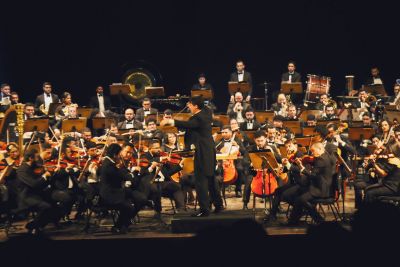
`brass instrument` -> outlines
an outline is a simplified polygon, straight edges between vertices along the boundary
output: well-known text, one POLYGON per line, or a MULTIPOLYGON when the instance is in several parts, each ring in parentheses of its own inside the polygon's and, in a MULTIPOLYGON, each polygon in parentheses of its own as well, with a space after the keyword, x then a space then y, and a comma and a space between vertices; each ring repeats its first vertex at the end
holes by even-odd
POLYGON ((45 104, 41 104, 39 107, 39 109, 43 114, 48 115, 48 113, 49 109, 47 108, 46 110, 45 104))
POLYGON ((61 115, 60 112, 56 112, 58 113, 55 115, 57 120, 61 120, 69 117, 70 116, 69 112, 69 108, 72 107, 78 108, 78 104, 73 103, 69 105, 67 105, 60 110, 62 111, 64 115, 61 115))

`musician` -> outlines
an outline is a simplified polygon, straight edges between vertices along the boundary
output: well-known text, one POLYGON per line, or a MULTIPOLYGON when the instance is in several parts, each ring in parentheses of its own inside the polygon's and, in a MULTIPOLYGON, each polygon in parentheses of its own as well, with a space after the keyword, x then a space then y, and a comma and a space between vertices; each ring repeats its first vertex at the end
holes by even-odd
MULTIPOLYGON (((52 127, 57 136, 58 135, 59 135, 63 120, 72 119, 79 119, 79 116, 77 112, 77 104, 72 104, 69 101, 71 100, 65 100, 64 98, 64 103, 58 107, 57 106, 56 113, 56 122, 52 127), (71 104, 64 104, 66 103, 70 103, 71 104)), ((74 134, 80 135, 79 133, 75 132, 74 134)), ((67 99, 70 99, 70 96, 67 96, 67 99)))
POLYGON ((286 94, 280 93, 277 97, 277 102, 272 104, 271 109, 274 111, 275 115, 280 115, 285 117, 287 113, 288 103, 287 104, 287 99, 285 95, 286 94))
POLYGON ((298 116, 297 115, 297 109, 295 105, 290 105, 288 108, 288 110, 287 115, 285 119, 288 120, 300 120, 298 116))
POLYGON ((217 151, 230 154, 234 153, 238 154, 243 155, 243 159, 238 159, 234 160, 235 169, 236 169, 238 176, 236 180, 235 187, 235 194, 237 198, 242 197, 242 191, 241 187, 244 183, 246 178, 245 175, 245 170, 249 168, 249 163, 248 154, 243 144, 237 136, 233 139, 233 134, 231 129, 229 125, 225 125, 223 128, 221 133, 222 137, 221 141, 217 144, 216 149, 217 151))
POLYGON ((362 115, 362 127, 370 127, 374 129, 376 134, 379 130, 379 129, 378 125, 374 122, 373 121, 369 112, 364 112, 362 115))
POLYGON ((157 139, 161 142, 162 141, 164 137, 164 133, 161 130, 157 129, 156 119, 150 118, 145 121, 146 125, 146 131, 144 131, 144 137, 148 139, 157 139))
POLYGON ((51 83, 47 82, 43 83, 43 94, 37 96, 36 99, 35 103, 36 113, 44 115, 43 111, 47 114, 49 107, 51 103, 59 103, 60 101, 58 95, 52 93, 52 87, 51 83))
POLYGON ((100 169, 100 195, 102 203, 105 205, 118 210, 119 214, 117 221, 112 229, 113 233, 126 233, 133 217, 136 213, 135 208, 131 202, 126 196, 126 192, 124 187, 125 183, 129 178, 125 177, 124 174, 116 164, 121 162, 119 156, 122 149, 118 144, 111 144, 107 149, 105 158, 100 169))
POLYGON ((281 79, 282 82, 286 82, 290 83, 297 82, 301 82, 301 77, 300 73, 296 72, 296 65, 294 61, 289 61, 288 64, 287 69, 288 67, 288 72, 282 74, 281 79))
POLYGON ((35 105, 33 103, 29 103, 29 102, 25 104, 24 107, 23 111, 24 115, 24 120, 27 120, 35 117, 35 107, 34 109, 35 105))
MULTIPOLYGON (((175 165, 170 164, 166 163, 161 165, 162 158, 161 157, 161 149, 160 142, 156 139, 150 141, 149 146, 149 151, 143 154, 142 157, 146 159, 151 165, 146 170, 142 171, 143 175, 148 177, 141 179, 157 184, 158 193, 161 196, 168 197, 174 199, 176 207, 179 212, 183 212, 185 208, 184 205, 184 196, 180 185, 172 180, 171 176, 178 172, 182 169, 179 164, 175 165)), ((156 212, 161 212, 161 207, 155 207, 156 212)))
POLYGON ((324 221, 323 217, 318 213, 315 206, 312 201, 317 198, 324 198, 331 197, 332 175, 332 165, 331 167, 329 156, 322 143, 315 143, 311 145, 311 152, 314 157, 314 162, 311 170, 307 170, 300 159, 297 159, 296 162, 300 169, 301 174, 305 176, 309 180, 310 184, 307 190, 297 197, 294 202, 292 211, 289 216, 288 225, 297 225, 302 215, 304 209, 308 213, 317 224, 324 221))
POLYGON ((255 114, 253 108, 249 107, 245 110, 245 121, 240 124, 240 129, 241 131, 254 130, 258 130, 261 128, 261 124, 255 119, 255 114))
POLYGON ((378 159, 376 154, 374 154, 370 157, 372 157, 373 166, 376 172, 381 179, 379 183, 372 185, 368 186, 365 190, 365 202, 369 203, 377 201, 378 197, 383 196, 389 196, 398 195, 399 191, 400 181, 400 170, 399 165, 396 165, 396 163, 392 162, 390 158, 380 158, 378 159))
POLYGON ((33 220, 24 227, 28 229, 28 233, 35 234, 40 234, 46 225, 55 220, 56 211, 48 201, 46 201, 46 194, 45 190, 49 187, 48 178, 52 175, 48 172, 42 173, 35 173, 35 170, 39 165, 40 158, 39 153, 36 149, 32 149, 24 154, 24 161, 17 170, 17 178, 19 182, 18 190, 19 208, 24 209, 35 210, 37 213, 33 220))
POLYGON ((171 133, 166 133, 164 138, 163 140, 163 144, 161 148, 162 151, 168 153, 172 152, 173 151, 178 150, 178 145, 177 141, 178 139, 175 133, 173 133, 169 132, 171 133))
MULTIPOLYGON (((268 150, 267 149, 273 152, 275 157, 278 162, 281 162, 282 158, 277 150, 276 146, 268 144, 266 135, 264 131, 260 130, 254 133, 254 140, 255 144, 248 146, 247 149, 248 152, 255 152, 259 151, 268 150)), ((243 200, 244 205, 243 209, 247 209, 247 206, 250 199, 251 189, 251 185, 253 178, 250 174, 248 174, 250 175, 245 177, 247 178, 245 182, 243 200)))
MULTIPOLYGON (((236 63, 236 72, 230 74, 230 81, 235 82, 244 82, 249 84, 250 89, 245 101, 248 102, 250 101, 253 85, 252 82, 252 76, 250 72, 246 71, 245 70, 244 60, 237 60, 236 63)), ((233 102, 234 96, 231 96, 231 102, 233 102)))
POLYGON ((315 115, 313 114, 308 114, 307 117, 306 122, 302 122, 302 125, 305 127, 315 127, 317 124, 317 120, 315 115))
POLYGON ((325 112, 326 108, 330 102, 330 100, 327 94, 322 94, 321 96, 320 94, 319 102, 316 104, 315 109, 321 110, 321 111, 325 112))
POLYGON ((4 83, 4 84, 1 85, 0 100, 1 103, 0 108, 0 112, 5 112, 10 106, 11 102, 11 98, 10 91, 11 93, 11 88, 9 84, 4 83))
MULTIPOLYGON (((191 90, 211 90, 212 92, 213 88, 212 85, 206 82, 206 76, 204 73, 200 73, 198 76, 198 83, 197 83, 193 85, 191 90)), ((205 100, 204 102, 206 106, 213 110, 216 110, 216 107, 214 103, 210 100, 205 100)))
POLYGON ((0 163, 2 170, 0 177, 0 204, 6 204, 9 209, 17 208, 17 204, 18 182, 16 178, 16 170, 20 165, 20 157, 19 148, 17 144, 13 143, 9 143, 6 147, 6 157, 1 160, 0 163))
POLYGON ((199 217, 209 216, 210 202, 210 197, 212 200, 215 207, 215 212, 219 212, 223 210, 222 200, 220 193, 217 189, 217 183, 214 175, 216 163, 216 152, 213 141, 211 128, 212 114, 210 110, 204 106, 202 97, 193 97, 188 103, 188 107, 193 115, 188 121, 168 120, 161 121, 161 125, 170 124, 179 128, 191 129, 192 137, 189 143, 195 148, 194 163, 194 170, 196 186, 196 190, 200 207, 200 211, 193 215, 199 217), (207 191, 209 191, 210 196, 209 196, 207 191))
POLYGON ((97 116, 104 117, 106 117, 107 113, 111 110, 111 101, 109 97, 104 95, 104 90, 102 86, 97 86, 96 91, 96 95, 91 97, 89 102, 89 106, 94 109, 93 114, 97 116))
POLYGON ((320 119, 323 120, 334 120, 338 118, 336 114, 336 110, 334 106, 330 104, 326 106, 325 111, 321 117, 320 119))
POLYGON ((143 99, 142 104, 142 108, 137 109, 136 114, 136 120, 140 121, 138 122, 143 122, 145 121, 145 117, 151 114, 154 115, 155 115, 159 112, 158 111, 156 108, 152 108, 150 99, 146 97, 146 98, 143 99))
POLYGON ((11 105, 14 105, 20 103, 20 100, 19 96, 17 92, 13 91, 10 95, 11 105))
POLYGON ((135 116, 134 111, 132 108, 126 108, 124 112, 124 116, 125 120, 121 122, 118 123, 118 129, 123 129, 121 130, 129 129, 133 129, 138 130, 143 128, 143 126, 141 122, 137 120, 135 120, 135 116))
POLYGON ((245 114, 244 116, 245 111, 249 106, 249 104, 243 101, 243 96, 241 92, 236 92, 234 97, 234 101, 231 101, 228 106, 227 110, 227 114, 230 118, 234 118, 240 123, 244 122, 245 118, 245 114))
POLYGON ((390 130, 393 128, 392 127, 391 124, 388 119, 383 119, 380 123, 379 128, 380 126, 380 131, 378 132, 382 135, 382 139, 385 145, 390 142, 393 141, 394 136, 394 132, 390 130))
MULTIPOLYGON (((287 127, 283 125, 283 121, 286 119, 284 117, 280 115, 276 115, 275 117, 274 115, 272 126, 276 129, 274 137, 276 137, 276 133, 281 133, 286 137, 291 134, 291 130, 287 127)), ((269 136, 268 138, 272 143, 272 136, 269 136)), ((267 124, 267 131, 269 127, 267 124)))
MULTIPOLYGON (((245 131, 240 130, 239 124, 237 120, 233 118, 229 120, 230 129, 234 132, 237 131, 240 136, 241 136, 241 140, 240 140, 243 144, 246 147, 252 144, 254 144, 254 141, 249 138, 245 131)), ((223 127, 222 125, 221 128, 223 127)))
POLYGON ((378 67, 375 66, 370 69, 370 78, 367 79, 365 83, 367 85, 382 85, 384 84, 382 79, 380 75, 380 71, 378 67))
POLYGON ((294 140, 287 140, 285 143, 285 147, 287 151, 287 158, 282 158, 283 172, 288 174, 288 182, 281 186, 276 189, 273 196, 272 208, 269 215, 265 217, 265 221, 277 221, 277 215, 281 201, 284 201, 292 205, 294 204, 295 198, 299 195, 301 191, 305 189, 308 185, 307 181, 305 181, 301 175, 299 166, 295 162, 295 158, 303 158, 303 152, 299 151, 297 145, 294 140))

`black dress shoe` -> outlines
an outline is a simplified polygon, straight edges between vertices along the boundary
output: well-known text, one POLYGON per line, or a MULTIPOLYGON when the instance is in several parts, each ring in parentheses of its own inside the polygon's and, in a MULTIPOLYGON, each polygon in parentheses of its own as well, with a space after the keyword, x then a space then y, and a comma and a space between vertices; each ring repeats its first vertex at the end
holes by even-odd
POLYGON ((247 204, 243 204, 243 206, 242 210, 248 210, 248 205, 247 204))
POLYGON ((215 215, 217 213, 221 213, 224 209, 224 207, 220 206, 222 207, 216 207, 214 210, 215 215))
POLYGON ((199 212, 192 214, 191 217, 208 217, 210 213, 208 212, 210 211, 199 211, 199 212))

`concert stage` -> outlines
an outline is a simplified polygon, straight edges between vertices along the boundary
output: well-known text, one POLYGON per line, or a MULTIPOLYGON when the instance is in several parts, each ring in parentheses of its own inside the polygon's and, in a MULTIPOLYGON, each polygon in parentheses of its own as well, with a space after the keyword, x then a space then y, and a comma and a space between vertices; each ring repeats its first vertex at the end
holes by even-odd
MULTIPOLYGON (((256 201, 256 211, 252 210, 253 206, 251 200, 249 204, 249 210, 242 211, 242 198, 236 198, 233 191, 226 193, 227 199, 227 208, 221 214, 212 214, 208 217, 204 218, 193 218, 188 215, 194 211, 194 206, 188 206, 188 214, 180 214, 174 215, 171 206, 169 199, 163 198, 163 206, 162 223, 153 218, 154 211, 150 210, 144 210, 139 213, 141 221, 131 225, 127 234, 117 235, 111 233, 112 220, 109 216, 101 219, 95 223, 96 220, 92 219, 92 224, 87 234, 83 230, 85 224, 84 220, 70 225, 62 225, 58 229, 51 225, 47 226, 45 230, 46 237, 52 240, 68 240, 129 239, 181 239, 190 238, 196 236, 196 232, 212 227, 230 227, 242 219, 259 222, 267 233, 263 235, 273 236, 304 235, 307 231, 307 225, 304 224, 298 227, 284 227, 279 225, 279 222, 286 222, 286 216, 287 204, 282 204, 282 211, 278 216, 278 223, 271 225, 267 225, 263 224, 264 212, 264 205, 259 198, 256 201)), ((19 221, 14 223, 9 233, 10 239, 23 235, 27 232, 24 228, 26 221, 19 221)), ((353 190, 347 189, 346 194, 345 209, 347 214, 354 212, 354 197, 353 190)), ((326 220, 328 221, 333 220, 333 215, 325 206, 326 220)), ((1 240, 8 240, 3 229, 1 232, 1 240)), ((342 208, 341 202, 339 207, 342 208)))

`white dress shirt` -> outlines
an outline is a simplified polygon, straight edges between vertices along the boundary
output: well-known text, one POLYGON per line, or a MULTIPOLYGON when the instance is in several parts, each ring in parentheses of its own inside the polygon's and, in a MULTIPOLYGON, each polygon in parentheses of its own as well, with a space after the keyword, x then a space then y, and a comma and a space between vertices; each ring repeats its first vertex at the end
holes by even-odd
POLYGON ((103 95, 98 94, 97 97, 98 97, 99 107, 99 111, 102 113, 106 112, 105 111, 104 99, 103 95))
POLYGON ((44 93, 44 99, 45 109, 48 110, 51 103, 53 103, 53 102, 51 94, 50 93, 48 97, 46 93, 44 93))
POLYGON ((239 82, 243 82, 244 76, 244 71, 240 72, 242 73, 238 73, 238 80, 239 82))

